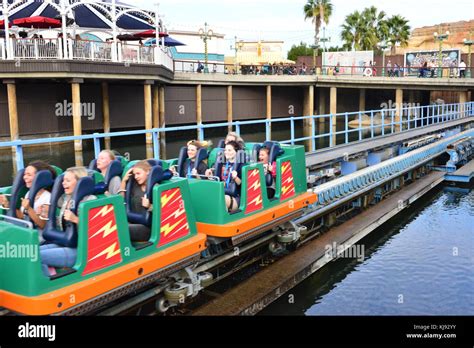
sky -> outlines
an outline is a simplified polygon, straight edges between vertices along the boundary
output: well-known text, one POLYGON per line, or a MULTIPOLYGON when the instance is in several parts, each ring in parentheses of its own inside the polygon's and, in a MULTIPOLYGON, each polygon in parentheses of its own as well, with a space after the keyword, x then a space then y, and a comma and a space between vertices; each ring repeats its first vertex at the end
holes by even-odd
MULTIPOLYGON (((285 41, 284 51, 289 50, 293 44, 298 44, 302 41, 310 44, 314 42, 314 26, 310 20, 304 20, 303 8, 307 0, 134 0, 128 2, 140 7, 154 10, 159 3, 159 13, 163 14, 163 21, 169 30, 183 30, 196 31, 207 23, 214 32, 225 34, 227 50, 226 54, 232 54, 230 47, 234 42, 235 35, 240 40, 280 40, 285 41)), ((327 47, 342 45, 340 38, 341 27, 347 15, 357 10, 362 10, 367 7, 374 6, 386 12, 388 16, 399 14, 408 19, 411 29, 440 23, 474 19, 474 0, 432 0, 428 1, 406 0, 332 0, 333 12, 327 27, 326 36, 332 38, 327 47)))

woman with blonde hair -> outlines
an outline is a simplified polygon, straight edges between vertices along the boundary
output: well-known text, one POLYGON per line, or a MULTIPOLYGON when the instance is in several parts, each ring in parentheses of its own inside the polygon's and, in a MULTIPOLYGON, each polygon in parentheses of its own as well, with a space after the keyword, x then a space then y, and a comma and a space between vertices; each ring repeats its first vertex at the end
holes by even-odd
MULTIPOLYGON (((117 159, 113 151, 109 150, 102 150, 96 160, 97 168, 101 173, 105 178, 110 165, 110 163, 117 159)), ((107 188, 106 195, 113 195, 118 194, 121 186, 121 178, 118 176, 114 176, 110 181, 107 188)))
MULTIPOLYGON (((127 184, 129 180, 135 180, 135 184, 131 186, 131 190, 130 211, 139 214, 144 214, 148 211, 152 211, 153 208, 146 194, 148 177, 153 167, 145 160, 143 160, 135 164, 124 176, 121 183, 120 192, 124 197, 127 191, 127 184)), ((148 241, 151 235, 150 227, 140 224, 129 224, 130 235, 132 242, 137 242, 148 241)))
POLYGON ((229 132, 226 137, 224 143, 226 146, 230 141, 234 141, 238 143, 241 149, 245 149, 245 144, 243 138, 235 132, 229 132))
MULTIPOLYGON (((82 202, 96 199, 97 197, 93 195, 90 195, 83 198, 81 202, 73 202, 72 197, 78 182, 81 178, 89 176, 88 175, 87 169, 83 167, 73 167, 66 170, 63 180, 62 185, 64 189, 64 194, 58 199, 58 207, 60 207, 60 212, 57 218, 57 226, 59 230, 64 231, 67 222, 75 224, 79 224, 79 218, 70 210, 73 209, 73 204, 78 204, 82 202)), ((76 261, 77 255, 77 248, 70 248, 56 244, 47 244, 40 247, 40 256, 42 263, 43 273, 47 276, 54 275, 54 269, 51 274, 49 267, 73 267, 76 261)))

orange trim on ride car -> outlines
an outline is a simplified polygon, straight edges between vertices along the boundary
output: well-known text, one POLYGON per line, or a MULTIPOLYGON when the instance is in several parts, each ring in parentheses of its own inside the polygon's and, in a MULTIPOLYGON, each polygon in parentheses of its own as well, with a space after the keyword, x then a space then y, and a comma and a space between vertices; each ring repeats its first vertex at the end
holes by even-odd
POLYGON ((271 221, 292 213, 316 202, 317 195, 313 193, 308 192, 297 196, 293 199, 279 205, 256 214, 224 225, 217 225, 197 222, 197 228, 199 233, 203 233, 210 236, 230 238, 247 232, 257 227, 265 224, 271 221))
POLYGON ((4 307, 16 312, 28 315, 45 315, 63 312, 70 308, 134 281, 158 270, 180 261, 198 253, 205 249, 206 236, 200 233, 174 246, 157 253, 97 276, 49 293, 34 297, 27 297, 0 290, 0 307, 4 307), (139 269, 142 269, 140 276, 139 269))

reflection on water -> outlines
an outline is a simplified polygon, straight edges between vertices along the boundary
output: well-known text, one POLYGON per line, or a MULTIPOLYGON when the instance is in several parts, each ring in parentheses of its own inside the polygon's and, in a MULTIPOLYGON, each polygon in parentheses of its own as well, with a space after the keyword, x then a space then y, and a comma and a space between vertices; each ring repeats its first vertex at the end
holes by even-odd
POLYGON ((407 214, 402 215, 361 241, 365 247, 365 259, 362 263, 352 259, 340 259, 329 264, 264 310, 261 314, 266 315, 474 315, 474 190, 467 193, 446 191, 431 194, 428 200, 407 214), (294 303, 289 303, 290 294, 294 295, 294 303))

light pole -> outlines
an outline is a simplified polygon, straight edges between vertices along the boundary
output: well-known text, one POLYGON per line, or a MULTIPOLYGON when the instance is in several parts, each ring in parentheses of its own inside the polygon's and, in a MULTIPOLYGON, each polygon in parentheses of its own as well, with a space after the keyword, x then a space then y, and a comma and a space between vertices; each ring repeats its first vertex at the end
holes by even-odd
POLYGON ((323 37, 318 40, 323 43, 323 52, 326 52, 326 42, 330 42, 331 38, 331 37, 326 38, 325 34, 326 30, 326 27, 323 27, 323 37))
POLYGON ((237 74, 238 63, 239 63, 237 58, 238 54, 238 51, 241 50, 244 44, 242 40, 241 39, 238 43, 237 40, 237 36, 235 36, 234 39, 234 46, 231 45, 230 48, 231 50, 235 50, 234 69, 234 74, 237 74))
POLYGON ((210 29, 208 29, 208 25, 209 24, 205 23, 204 29, 199 29, 199 33, 200 37, 204 42, 205 52, 205 67, 204 72, 207 73, 209 72, 208 65, 208 40, 211 40, 213 33, 214 32, 210 29))
POLYGON ((439 62, 438 61, 439 69, 438 76, 441 77, 442 77, 442 66, 443 62, 442 55, 442 47, 443 41, 449 37, 449 31, 446 31, 445 34, 438 34, 436 31, 434 34, 434 38, 439 41, 439 54, 438 58, 439 62))
POLYGON ((382 51, 382 60, 383 58, 382 65, 382 77, 385 77, 385 67, 386 69, 385 62, 385 51, 388 46, 384 41, 380 43, 379 46, 382 51))
POLYGON ((319 48, 319 45, 311 45, 310 48, 313 49, 313 63, 314 73, 316 76, 317 72, 316 65, 317 56, 317 52, 319 48))
POLYGON ((474 42, 473 40, 469 40, 465 39, 463 41, 464 45, 468 46, 468 64, 467 68, 466 77, 470 78, 471 76, 471 47, 474 42))
POLYGON ((315 38, 314 45, 311 46, 312 49, 313 47, 313 68, 316 75, 316 63, 317 51, 319 47, 318 38, 318 36, 316 32, 315 34, 315 38))

